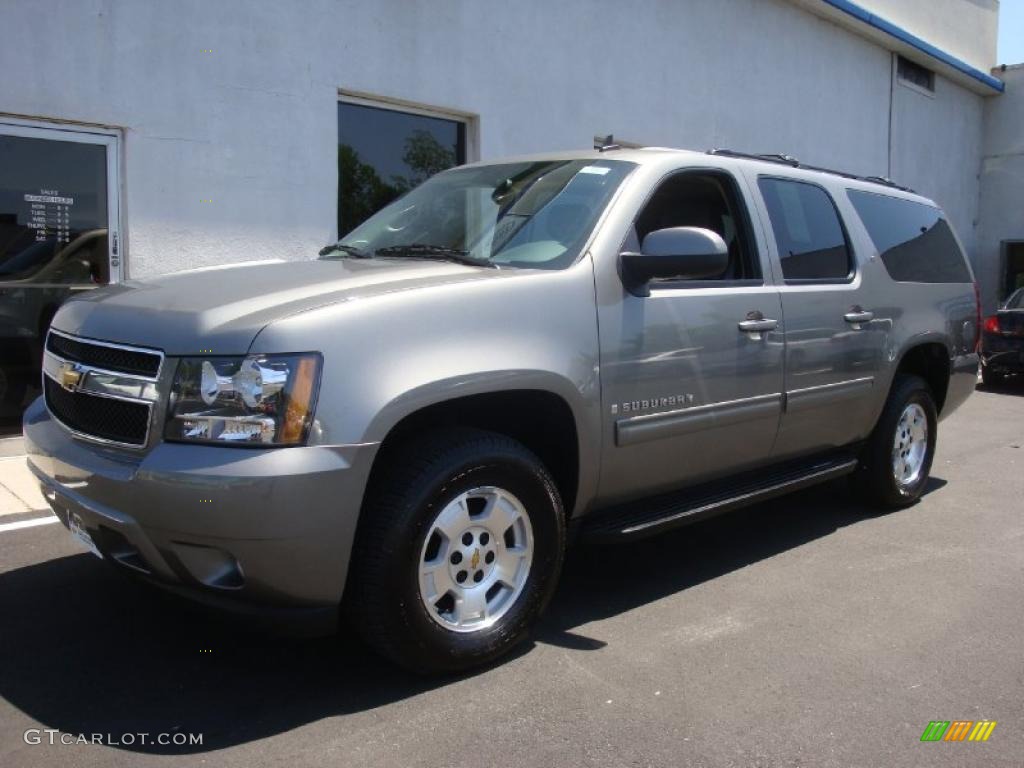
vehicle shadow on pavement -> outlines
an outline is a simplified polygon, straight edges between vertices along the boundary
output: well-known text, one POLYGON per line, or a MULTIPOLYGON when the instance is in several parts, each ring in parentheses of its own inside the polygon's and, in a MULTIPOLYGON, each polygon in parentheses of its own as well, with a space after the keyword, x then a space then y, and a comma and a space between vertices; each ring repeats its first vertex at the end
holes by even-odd
MULTIPOLYGON (((304 639, 274 635, 207 612, 129 580, 84 553, 0 573, 0 659, 0 695, 43 727, 72 735, 160 733, 203 734, 202 745, 121 744, 121 748, 135 752, 177 754, 201 753, 261 739, 328 717, 366 711, 453 683, 453 678, 421 678, 394 668, 356 641, 347 627, 336 637, 304 639)), ((654 601, 816 539, 872 514, 851 501, 845 484, 833 483, 637 543, 598 547, 584 542, 570 552, 561 585, 534 641, 587 652, 604 644, 573 632, 572 628, 654 601), (629 566, 608 568, 609 557, 629 566)), ((929 491, 943 486, 945 481, 932 479, 929 491)), ((529 642, 517 654, 529 654, 529 642)))
MULTIPOLYGON (((623 612, 679 592, 828 535, 842 527, 864 521, 882 514, 858 501, 845 480, 838 480, 635 542, 619 544, 588 545, 585 541, 569 551, 561 587, 545 616, 537 640, 567 648, 598 649, 605 643, 581 636, 571 629, 623 612)), ((948 483, 943 479, 930 477, 924 494, 932 493, 948 483)))

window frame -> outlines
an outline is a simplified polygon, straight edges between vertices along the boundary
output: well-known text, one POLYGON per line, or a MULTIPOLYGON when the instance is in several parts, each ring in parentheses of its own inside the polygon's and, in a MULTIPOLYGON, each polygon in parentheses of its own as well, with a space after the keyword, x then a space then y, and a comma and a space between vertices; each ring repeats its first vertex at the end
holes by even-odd
POLYGON ((61 123, 44 120, 34 120, 0 114, 0 135, 87 144, 101 145, 105 147, 106 163, 109 285, 128 279, 127 241, 121 204, 123 184, 121 154, 123 145, 121 129, 91 124, 61 123))
POLYGON ((933 70, 910 59, 897 53, 895 55, 895 61, 893 67, 893 74, 896 81, 900 85, 932 99, 936 97, 936 87, 937 73, 933 70), (922 85, 906 77, 900 73, 901 66, 901 62, 907 62, 911 67, 915 67, 929 74, 929 86, 922 85))
POLYGON ((773 243, 780 272, 779 276, 784 285, 845 285, 853 283, 857 279, 860 269, 859 260, 844 218, 834 197, 827 187, 815 181, 778 174, 757 174, 757 190, 764 208, 765 222, 770 238, 773 243), (831 278, 787 278, 785 274, 784 263, 774 226, 766 200, 760 185, 762 179, 802 184, 818 188, 823 192, 831 205, 839 224, 847 250, 849 270, 846 276, 831 278))
POLYGON ((672 170, 662 176, 651 188, 630 220, 626 234, 618 249, 620 253, 624 252, 631 235, 635 236, 637 222, 651 201, 664 185, 677 176, 686 175, 717 175, 725 177, 732 186, 735 201, 741 208, 740 214, 743 220, 743 235, 749 246, 752 258, 761 273, 760 277, 736 280, 698 280, 678 278, 651 282, 650 287, 652 291, 675 289, 692 290, 714 288, 741 288, 762 287, 768 284, 770 265, 763 259, 754 228, 754 220, 751 213, 751 205, 757 201, 745 199, 743 186, 738 175, 726 168, 718 166, 691 166, 672 170))

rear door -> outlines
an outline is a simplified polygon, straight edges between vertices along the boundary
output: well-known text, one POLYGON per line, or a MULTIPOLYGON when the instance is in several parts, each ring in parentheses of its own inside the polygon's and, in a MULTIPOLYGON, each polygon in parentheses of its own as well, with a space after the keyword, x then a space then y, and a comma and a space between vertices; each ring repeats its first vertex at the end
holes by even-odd
POLYGON ((760 193, 765 220, 771 232, 770 244, 777 274, 781 276, 780 289, 785 342, 784 407, 774 453, 777 460, 848 444, 866 436, 872 427, 876 390, 889 324, 876 318, 870 295, 863 282, 860 265, 832 194, 822 185, 803 179, 759 174, 751 180, 760 193))

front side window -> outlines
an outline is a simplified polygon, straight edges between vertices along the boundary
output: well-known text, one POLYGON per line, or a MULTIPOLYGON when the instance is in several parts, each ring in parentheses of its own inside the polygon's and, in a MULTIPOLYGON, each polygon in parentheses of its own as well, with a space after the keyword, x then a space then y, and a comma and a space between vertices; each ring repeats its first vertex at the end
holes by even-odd
POLYGON ((645 237, 652 231, 673 227, 695 227, 711 230, 723 238, 729 251, 729 260, 726 268, 722 274, 698 280, 668 281, 696 285, 709 280, 746 281, 761 281, 762 275, 746 211, 732 177, 721 171, 684 171, 674 175, 662 183, 647 202, 637 218, 630 242, 625 243, 625 250, 640 250, 645 237))
POLYGON ((574 262, 601 214, 635 163, 610 160, 553 160, 477 166, 453 169, 439 174, 390 204, 340 240, 338 249, 324 258, 351 256, 399 258, 412 255, 456 256, 470 261, 511 267, 561 269, 574 262))
POLYGON ((833 281, 849 279, 852 271, 851 252, 835 205, 825 190, 815 184, 763 176, 759 181, 759 186, 767 208, 786 281, 833 281))
POLYGON ((892 279, 903 282, 947 283, 963 283, 972 281, 963 255, 949 226, 939 209, 925 204, 881 194, 849 189, 847 194, 879 253, 885 267, 892 279))

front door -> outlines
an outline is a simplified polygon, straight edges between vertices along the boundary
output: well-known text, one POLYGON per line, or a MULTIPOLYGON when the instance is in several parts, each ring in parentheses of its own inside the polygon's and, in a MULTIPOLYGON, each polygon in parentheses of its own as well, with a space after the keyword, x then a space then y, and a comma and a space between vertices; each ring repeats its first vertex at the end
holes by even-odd
POLYGON ((648 296, 635 296, 623 290, 614 272, 600 269, 601 293, 599 304, 602 401, 605 435, 600 495, 605 502, 686 486, 767 463, 776 435, 781 408, 783 350, 780 297, 768 278, 757 234, 748 217, 748 197, 742 182, 723 170, 684 170, 669 176, 641 208, 621 250, 638 250, 647 233, 664 227, 693 226, 715 230, 729 245, 730 263, 725 273, 710 279, 654 282, 648 296))

